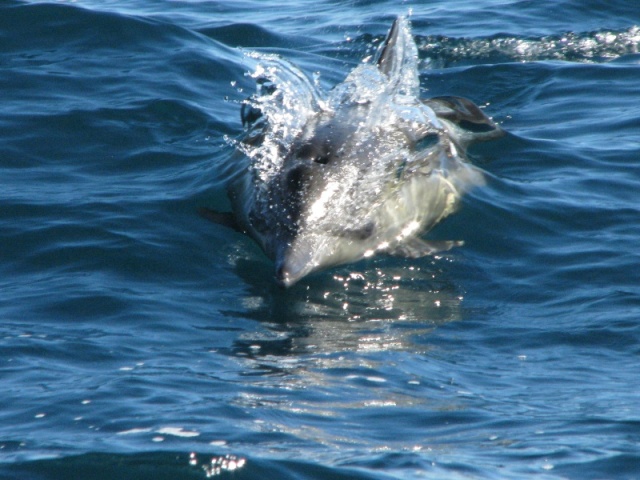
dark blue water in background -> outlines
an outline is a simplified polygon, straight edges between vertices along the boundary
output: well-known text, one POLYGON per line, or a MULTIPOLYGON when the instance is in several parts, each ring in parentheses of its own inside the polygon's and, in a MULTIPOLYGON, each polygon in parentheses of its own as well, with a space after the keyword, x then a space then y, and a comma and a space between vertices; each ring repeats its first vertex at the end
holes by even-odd
POLYGON ((567 0, 556 2, 494 0, 410 2, 384 1, 224 1, 81 0, 70 3, 0 1, 0 479, 195 479, 199 478, 272 479, 640 478, 640 28, 640 5, 633 1, 567 0), (199 218, 198 207, 229 209, 225 186, 237 166, 225 137, 240 136, 239 102, 254 90, 243 53, 254 50, 276 53, 294 62, 328 89, 375 49, 396 15, 410 12, 422 64, 421 79, 426 97, 446 94, 470 97, 509 132, 506 138, 473 148, 471 158, 488 173, 489 183, 466 197, 462 209, 431 232, 431 238, 463 239, 466 245, 442 257, 407 260, 382 257, 313 275, 286 292, 273 285, 273 266, 250 239, 199 218))

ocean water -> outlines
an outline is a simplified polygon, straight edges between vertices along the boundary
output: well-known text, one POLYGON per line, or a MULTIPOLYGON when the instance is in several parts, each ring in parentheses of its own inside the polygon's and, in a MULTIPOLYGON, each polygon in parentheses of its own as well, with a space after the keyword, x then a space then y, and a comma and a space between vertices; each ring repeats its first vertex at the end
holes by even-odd
POLYGON ((214 1, 88 0, 49 2, 3 0, 0 4, 0 474, 2 479, 398 479, 627 479, 640 478, 640 151, 640 6, 631 1, 565 0, 558 2, 499 0, 408 2, 377 0, 214 1), (468 96, 508 132, 501 140, 474 146, 468 154, 489 180, 464 198, 462 208, 427 235, 432 238, 465 240, 465 245, 440 256, 412 260, 380 257, 314 274, 287 291, 275 286, 272 264, 249 238, 198 217, 198 208, 230 209, 225 187, 239 167, 229 140, 241 136, 240 104, 254 89, 246 55, 255 51, 283 56, 328 90, 374 51, 397 14, 409 14, 419 49, 423 94, 468 96))

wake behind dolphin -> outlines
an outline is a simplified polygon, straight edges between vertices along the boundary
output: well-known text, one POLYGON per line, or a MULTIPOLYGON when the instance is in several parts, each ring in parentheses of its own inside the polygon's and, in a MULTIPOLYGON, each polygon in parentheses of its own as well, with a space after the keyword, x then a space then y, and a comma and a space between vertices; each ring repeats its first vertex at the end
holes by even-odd
POLYGON ((483 173, 465 160, 464 150, 470 142, 498 138, 503 131, 469 100, 457 97, 438 97, 421 101, 417 61, 418 56, 408 20, 400 17, 394 23, 373 64, 362 63, 325 96, 301 72, 275 56, 255 56, 258 63, 255 74, 259 91, 243 105, 242 118, 248 132, 236 146, 250 160, 248 165, 228 188, 233 208, 232 216, 204 209, 204 216, 250 235, 275 262, 277 281, 287 288, 314 271, 383 253, 415 258, 436 253, 460 245, 461 241, 429 241, 419 237, 455 210, 463 194, 474 186, 483 183, 483 173))

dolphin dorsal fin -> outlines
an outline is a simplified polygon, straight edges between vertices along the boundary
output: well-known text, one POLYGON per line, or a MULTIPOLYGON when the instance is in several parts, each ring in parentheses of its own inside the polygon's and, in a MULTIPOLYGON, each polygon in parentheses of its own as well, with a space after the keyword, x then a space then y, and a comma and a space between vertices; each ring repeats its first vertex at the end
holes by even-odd
POLYGON ((386 38, 380 47, 376 63, 379 69, 389 80, 392 90, 402 94, 418 96, 419 92, 418 63, 418 51, 412 36, 410 23, 406 18, 401 16, 395 20, 386 38))
POLYGON ((380 49, 378 54, 377 63, 379 70, 386 75, 389 76, 394 68, 394 63, 396 60, 396 53, 395 48, 397 44, 401 19, 399 16, 393 23, 391 28, 380 49))

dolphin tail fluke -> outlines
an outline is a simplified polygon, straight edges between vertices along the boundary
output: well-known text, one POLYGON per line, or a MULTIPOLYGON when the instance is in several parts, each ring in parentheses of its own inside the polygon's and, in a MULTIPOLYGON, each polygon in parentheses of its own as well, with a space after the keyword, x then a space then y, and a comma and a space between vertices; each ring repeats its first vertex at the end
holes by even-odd
POLYGON ((404 242, 388 252, 391 256, 397 256, 407 258, 419 258, 450 250, 452 248, 461 246, 465 243, 462 241, 429 241, 418 238, 414 238, 404 242))

